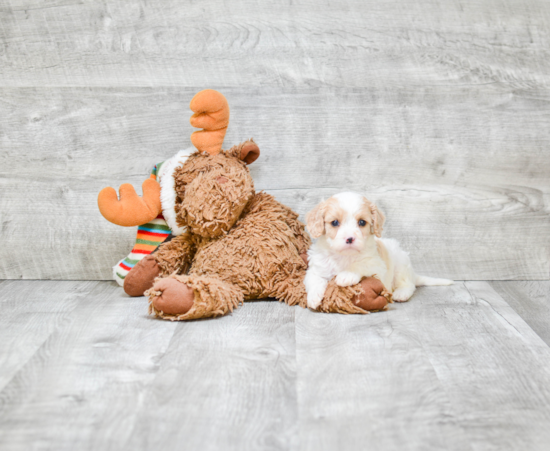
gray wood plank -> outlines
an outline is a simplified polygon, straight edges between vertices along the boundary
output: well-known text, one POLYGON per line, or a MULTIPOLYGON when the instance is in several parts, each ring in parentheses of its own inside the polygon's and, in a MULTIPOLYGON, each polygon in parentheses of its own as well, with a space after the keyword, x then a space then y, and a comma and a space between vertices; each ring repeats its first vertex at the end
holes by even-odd
POLYGON ((388 312, 359 317, 324 315, 300 309, 296 314, 298 375, 299 423, 302 449, 364 449, 367 445, 373 449, 405 449, 546 450, 550 441, 547 425, 550 417, 550 349, 486 282, 469 282, 449 287, 421 288, 408 304, 391 305, 388 312))
POLYGON ((298 309, 273 301, 247 303, 230 315, 220 319, 180 323, 167 351, 162 360, 159 371, 146 394, 127 447, 133 450, 165 449, 216 450, 239 450, 258 449, 291 450, 298 449, 295 339, 294 316, 298 309))
POLYGON ((465 433, 461 427, 445 390, 439 381, 432 365, 422 346, 416 322, 402 305, 391 305, 388 311, 362 316, 330 315, 301 310, 296 313, 296 338, 298 369, 298 397, 300 404, 299 423, 301 450, 357 450, 361 449, 400 450, 430 449, 439 450, 467 450, 472 449, 465 433))
POLYGON ((408 304, 391 305, 388 311, 364 316, 327 315, 272 302, 247 303, 229 316, 213 320, 177 323, 148 318, 145 298, 127 298, 113 282, 2 281, 0 341, 5 344, 0 351, 0 448, 7 451, 49 449, 205 449, 360 449, 403 450, 426 449, 489 450, 545 450, 550 442, 550 348, 486 282, 468 282, 449 287, 420 288, 408 304))
MULTIPOLYGON (((360 190, 379 203, 388 215, 386 234, 399 239, 410 252, 420 272, 458 279, 548 279, 550 274, 550 210, 549 161, 546 150, 550 144, 548 93, 541 89, 517 91, 507 85, 474 87, 438 86, 421 89, 399 89, 388 86, 359 89, 325 88, 314 89, 246 88, 224 89, 232 108, 232 121, 226 142, 228 146, 252 135, 261 144, 262 156, 251 168, 257 186, 304 214, 324 197, 346 189, 360 190)), ((78 88, 3 88, 0 93, 2 151, 0 157, 0 238, 5 244, 0 250, 0 278, 109 279, 112 265, 130 251, 135 232, 106 223, 97 210, 96 197, 101 187, 129 182, 139 187, 151 167, 189 145, 188 101, 199 88, 82 89, 78 88), (45 233, 36 233, 38 223, 45 233)))
POLYGON ((60 0, 45 5, 35 0, 4 1, 0 10, 0 54, 4 84, 11 86, 196 86, 197 82, 204 86, 335 86, 358 87, 381 85, 423 87, 428 85, 505 83, 518 88, 538 86, 550 83, 550 63, 548 59, 550 13, 547 0, 486 0, 482 2, 419 0, 405 7, 399 2, 341 0, 321 3, 314 0, 268 3, 211 1, 206 4, 173 0, 142 2, 98 2, 89 0, 77 3, 60 0))
MULTIPOLYGON (((27 308, 30 321, 22 328, 20 322, 2 322, 2 335, 13 335, 11 356, 22 350, 26 355, 26 361, 0 390, 0 448, 7 451, 49 449, 63 450, 86 449, 108 450, 122 448, 131 433, 146 388, 153 380, 176 327, 173 323, 156 321, 146 315, 147 303, 144 298, 128 298, 114 282, 83 282, 79 288, 74 282, 47 282, 13 281, 9 287, 21 287, 19 292, 5 292, 13 297, 3 300, 7 308, 19 301, 24 308, 20 308, 20 316, 27 308), (53 325, 47 316, 53 313, 63 317, 51 329, 48 337, 41 343, 46 326, 36 326, 40 319, 53 325)), ((0 368, 2 378, 11 376, 13 366, 0 368)))
POLYGON ((545 342, 550 346, 550 282, 546 281, 494 281, 489 284, 521 317, 539 336, 545 342))
POLYGON ((0 309, 2 313, 0 317, 0 391, 8 384, 17 372, 23 368, 52 334, 69 321, 72 314, 79 304, 91 291, 96 286, 98 282, 68 282, 62 281, 55 283, 44 281, 1 281, 0 309))
MULTIPOLYGON (((466 282, 466 287, 470 293, 444 312, 446 322, 438 315, 423 315, 419 322, 419 330, 423 331, 423 344, 440 379, 446 389, 464 428, 468 433, 474 447, 478 449, 514 450, 518 449, 545 450, 550 442, 550 431, 547 427, 550 420, 550 349, 501 297, 485 282, 466 282)), ((427 290, 431 303, 441 303, 442 299, 435 290, 427 290)))

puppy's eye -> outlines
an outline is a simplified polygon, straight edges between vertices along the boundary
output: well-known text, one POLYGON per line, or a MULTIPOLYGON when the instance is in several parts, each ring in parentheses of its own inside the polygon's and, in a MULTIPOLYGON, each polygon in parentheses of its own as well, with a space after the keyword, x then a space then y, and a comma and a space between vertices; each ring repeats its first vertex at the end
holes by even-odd
POLYGON ((364 227, 366 225, 366 221, 361 219, 358 221, 358 225, 361 227, 364 227))
POLYGON ((331 222, 331 225, 334 227, 338 227, 339 225, 339 221, 337 220, 335 220, 331 222))

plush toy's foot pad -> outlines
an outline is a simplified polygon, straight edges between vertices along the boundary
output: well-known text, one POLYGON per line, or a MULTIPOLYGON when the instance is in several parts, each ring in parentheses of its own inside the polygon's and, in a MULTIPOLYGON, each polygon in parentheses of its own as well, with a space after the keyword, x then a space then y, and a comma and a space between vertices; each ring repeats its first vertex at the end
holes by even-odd
POLYGON ((390 294, 385 289, 381 281, 373 277, 366 277, 360 283, 363 291, 364 292, 354 296, 353 301, 357 306, 367 311, 377 311, 385 309, 389 303, 393 302, 390 294))
POLYGON ((372 277, 369 277, 362 280, 358 284, 346 287, 342 287, 336 284, 335 278, 331 279, 328 284, 322 301, 317 310, 329 313, 354 314, 366 314, 373 311, 384 310, 389 302, 392 302, 390 294, 386 292, 383 285, 379 280, 372 277))
POLYGON ((174 278, 164 278, 156 281, 151 291, 155 294, 151 298, 151 302, 154 308, 158 311, 170 315, 182 315, 186 313, 193 307, 194 299, 194 293, 192 288, 174 278))
POLYGON ((130 296, 143 296, 145 291, 151 288, 155 279, 160 274, 160 270, 154 256, 152 255, 148 255, 137 263, 125 277, 123 287, 125 292, 130 296))

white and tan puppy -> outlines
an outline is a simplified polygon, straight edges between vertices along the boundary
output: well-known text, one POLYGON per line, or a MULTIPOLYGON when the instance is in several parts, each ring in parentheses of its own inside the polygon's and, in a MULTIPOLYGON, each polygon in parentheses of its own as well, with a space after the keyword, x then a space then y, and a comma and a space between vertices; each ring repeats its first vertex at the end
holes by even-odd
POLYGON ((309 265, 304 282, 307 293, 308 308, 317 309, 323 298, 329 280, 336 276, 336 284, 343 287, 358 284, 363 277, 374 276, 380 280, 388 292, 392 293, 394 301, 401 302, 408 301, 415 291, 416 286, 427 285, 450 285, 454 281, 415 275, 408 253, 402 250, 395 239, 381 239, 385 216, 374 204, 359 194, 351 192, 344 192, 335 195, 317 206, 306 216, 307 228, 313 238, 318 238, 308 251, 309 265))

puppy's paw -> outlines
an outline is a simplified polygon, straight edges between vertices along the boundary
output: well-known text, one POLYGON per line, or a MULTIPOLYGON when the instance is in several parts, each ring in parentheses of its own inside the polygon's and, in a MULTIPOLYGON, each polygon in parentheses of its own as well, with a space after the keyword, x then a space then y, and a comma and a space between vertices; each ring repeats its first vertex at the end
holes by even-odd
POLYGON ((392 297, 394 302, 407 302, 411 297, 415 290, 414 288, 399 288, 394 291, 392 297))
POLYGON ((319 306, 324 296, 325 288, 326 290, 326 284, 319 284, 310 287, 307 292, 307 306, 311 309, 316 310, 319 306))
POLYGON ((343 271, 337 275, 335 281, 338 286, 342 287, 346 287, 354 285, 359 283, 361 279, 361 278, 358 274, 351 272, 347 271, 343 271))

